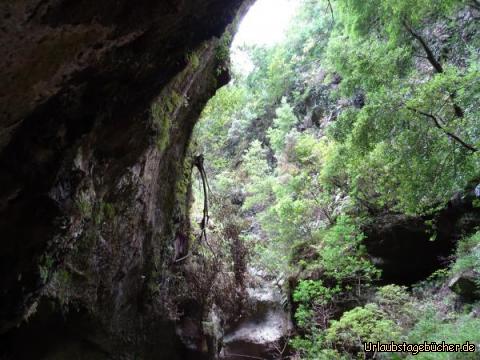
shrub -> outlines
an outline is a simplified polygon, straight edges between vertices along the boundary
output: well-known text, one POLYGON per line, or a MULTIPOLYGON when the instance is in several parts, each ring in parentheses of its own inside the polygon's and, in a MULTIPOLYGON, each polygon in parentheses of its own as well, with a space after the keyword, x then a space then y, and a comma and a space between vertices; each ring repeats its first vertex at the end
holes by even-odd
POLYGON ((403 328, 413 325, 415 318, 415 308, 414 303, 405 286, 390 285, 379 288, 376 294, 376 302, 385 314, 399 326, 403 328))
POLYGON ((456 253, 456 260, 452 268, 452 273, 457 273, 473 269, 480 272, 480 231, 469 237, 465 238, 459 242, 456 253))
POLYGON ((318 326, 326 328, 331 315, 333 314, 333 308, 330 306, 335 296, 341 292, 339 286, 333 287, 326 287, 321 280, 301 280, 293 294, 293 300, 299 305, 295 313, 295 319, 299 327, 313 329, 318 326))
MULTIPOLYGON (((411 343, 435 342, 440 343, 443 341, 450 344, 463 344, 467 341, 477 345, 480 343, 480 319, 474 318, 470 315, 460 315, 449 321, 443 321, 438 317, 436 309, 432 307, 421 316, 421 317, 408 336, 408 341, 411 343)), ((410 357, 418 360, 457 359, 478 359, 478 352, 472 353, 446 353, 422 353, 410 357)))
POLYGON ((378 278, 379 272, 371 263, 367 257, 365 248, 361 244, 364 238, 364 234, 360 230, 358 226, 347 216, 340 216, 337 220, 336 224, 327 230, 319 232, 320 242, 316 249, 320 255, 320 260, 314 265, 320 267, 326 275, 336 279, 339 283, 355 285, 359 291, 362 284, 368 283, 372 280, 378 278))
POLYGON ((375 342, 388 343, 399 340, 401 335, 401 329, 391 320, 386 318, 385 313, 375 304, 370 303, 362 307, 357 307, 344 313, 340 320, 336 321, 332 321, 330 328, 326 331, 326 341, 332 344, 339 350, 355 353, 363 349, 363 342, 375 342))

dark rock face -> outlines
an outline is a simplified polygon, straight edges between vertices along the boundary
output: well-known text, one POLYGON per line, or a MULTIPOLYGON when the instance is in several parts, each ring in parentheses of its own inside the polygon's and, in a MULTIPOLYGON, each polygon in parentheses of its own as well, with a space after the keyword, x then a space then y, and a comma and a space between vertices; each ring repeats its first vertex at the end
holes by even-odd
POLYGON ((3 2, 0 6, 0 76, 3 80, 0 100, 0 355, 18 359, 31 359, 33 355, 19 345, 29 343, 29 334, 42 335, 30 351, 38 351, 36 358, 68 358, 80 348, 86 347, 86 358, 178 359, 190 356, 175 332, 171 304, 175 291, 173 260, 175 232, 187 230, 190 165, 188 145, 192 129, 205 103, 227 79, 218 49, 226 43, 219 39, 237 14, 246 11, 249 0, 115 1, 24 0, 3 2), (50 328, 54 328, 58 336, 47 336, 50 328))
POLYGON ((457 240, 474 231, 476 227, 480 225, 480 209, 474 206, 475 193, 473 187, 468 191, 457 194, 447 205, 444 209, 431 216, 417 217, 411 217, 395 214, 387 214, 379 216, 365 228, 366 238, 365 243, 368 252, 372 257, 374 262, 382 271, 382 281, 386 283, 393 283, 405 285, 409 285, 426 278, 436 270, 445 266, 448 261, 448 257, 453 255, 457 240))
POLYGON ((480 274, 473 270, 469 270, 456 275, 449 281, 448 285, 451 290, 459 295, 463 298, 467 300, 476 300, 480 299, 480 274))

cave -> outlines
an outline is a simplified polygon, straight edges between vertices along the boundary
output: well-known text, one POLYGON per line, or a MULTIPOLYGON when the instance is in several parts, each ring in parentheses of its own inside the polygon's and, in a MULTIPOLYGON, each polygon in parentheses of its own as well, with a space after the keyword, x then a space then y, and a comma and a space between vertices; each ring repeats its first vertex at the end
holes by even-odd
POLYGON ((415 217, 398 214, 386 214, 378 216, 365 227, 365 245, 368 253, 371 257, 373 262, 382 272, 380 283, 385 284, 394 284, 410 286, 425 279, 437 270, 444 268, 451 262, 458 242, 462 237, 471 233, 480 225, 480 210, 471 203, 475 199, 474 186, 467 191, 460 193, 449 202, 445 208, 432 215, 420 217, 415 217))
POLYGON ((373 263, 382 271, 381 282, 385 284, 411 285, 426 278, 436 270, 445 266, 448 256, 452 255, 454 243, 447 241, 431 241, 432 234, 430 230, 422 219, 410 219, 403 216, 386 216, 376 222, 367 232, 367 238, 365 242, 368 252, 373 259, 373 263))

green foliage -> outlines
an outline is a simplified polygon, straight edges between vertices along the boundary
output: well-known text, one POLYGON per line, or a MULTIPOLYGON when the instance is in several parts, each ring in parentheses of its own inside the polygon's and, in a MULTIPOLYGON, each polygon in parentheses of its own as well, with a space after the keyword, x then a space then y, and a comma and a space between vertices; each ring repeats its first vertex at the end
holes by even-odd
POLYGON ((436 15, 445 15, 450 13, 458 5, 459 0, 372 0, 368 1, 346 0, 337 0, 341 18, 347 33, 356 36, 366 36, 372 33, 383 33, 389 36, 391 40, 399 41, 405 31, 403 23, 405 22, 412 26, 418 26, 427 16, 436 15))
POLYGON ((245 190, 247 194, 246 200, 244 204, 244 209, 249 209, 256 206, 262 208, 268 205, 272 190, 272 178, 269 176, 271 171, 266 158, 267 154, 266 150, 258 140, 254 140, 250 145, 250 147, 244 155, 242 167, 247 179, 247 183, 245 186, 245 190))
POLYGON ((299 282, 299 284, 293 294, 293 301, 298 302, 307 303, 312 301, 318 303, 326 303, 330 302, 333 298, 334 294, 340 290, 337 288, 329 288, 324 286, 321 280, 303 280, 299 282))
POLYGON ((415 302, 412 297, 408 292, 406 287, 395 285, 388 285, 380 288, 377 290, 375 301, 388 318, 396 323, 396 325, 404 329, 410 327, 415 322, 416 314, 415 302))
POLYGON ((335 171, 330 171, 327 180, 332 182, 332 177, 345 179, 336 183, 351 194, 361 205, 369 204, 369 208, 388 208, 409 213, 421 213, 447 201, 455 191, 463 188, 478 173, 479 155, 472 153, 447 133, 453 134, 472 146, 476 146, 480 137, 478 108, 471 107, 479 96, 478 71, 475 67, 460 69, 447 66, 444 72, 425 79, 417 71, 405 72, 405 66, 409 53, 401 48, 390 48, 377 40, 373 41, 379 48, 371 47, 372 39, 368 39, 366 43, 333 42, 331 66, 347 75, 341 85, 346 94, 354 94, 359 84, 369 100, 361 110, 346 110, 329 129, 331 140, 341 145, 338 149, 344 152, 335 155, 325 166, 335 171), (464 109, 464 117, 456 116, 451 96, 455 93, 455 105, 464 109), (426 114, 432 114, 442 124, 440 129, 433 119, 426 114), (344 58, 336 58, 337 53, 347 52, 344 58), (361 61, 372 61, 371 66, 361 61))
POLYGON ((200 62, 199 58, 196 52, 191 52, 186 55, 186 59, 190 66, 195 70, 199 67, 200 63, 200 62))
POLYGON ((115 208, 113 204, 106 202, 100 201, 96 207, 93 218, 94 218, 95 224, 99 225, 103 223, 102 222, 106 221, 110 221, 114 219, 115 215, 115 208))
POLYGON ((293 111, 292 107, 288 104, 286 99, 284 97, 282 100, 282 104, 276 111, 276 117, 273 121, 273 126, 267 132, 267 136, 270 142, 271 147, 275 152, 280 153, 285 147, 286 140, 287 134, 291 131, 298 121, 293 111))
POLYGON ((378 306, 374 304, 368 304, 363 307, 357 307, 344 313, 338 321, 334 320, 326 333, 326 341, 345 351, 354 352, 358 351, 363 348, 363 342, 372 342, 389 343, 392 341, 399 341, 401 337, 401 330, 394 322, 387 318, 378 306))
MULTIPOLYGON (((440 343, 443 341, 450 344, 463 344, 468 341, 471 344, 480 344, 480 319, 472 317, 471 315, 454 315, 454 319, 445 320, 440 318, 436 308, 429 307, 422 315, 408 336, 408 342, 413 343, 433 342, 440 343)), ((452 353, 444 352, 442 353, 419 353, 418 355, 408 357, 422 360, 439 359, 478 359, 478 353, 452 353)))
POLYGON ((75 292, 79 290, 74 288, 73 278, 71 273, 64 269, 59 269, 53 273, 49 286, 51 294, 55 294, 55 296, 59 301, 66 311, 71 304, 71 300, 79 295, 75 292))
POLYGON ((292 339, 290 343, 294 349, 298 351, 302 359, 309 360, 329 360, 333 359, 338 360, 347 360, 351 358, 347 355, 341 353, 334 349, 325 348, 325 342, 324 335, 319 334, 305 338, 297 337, 292 339))
POLYGON ((85 192, 81 192, 78 196, 75 203, 76 207, 80 213, 82 217, 87 218, 91 218, 93 211, 93 202, 90 198, 88 194, 85 192))
POLYGON ((480 208, 480 199, 474 199, 472 202, 472 206, 475 208, 480 208))
MULTIPOLYGON (((331 0, 304 0, 283 42, 269 47, 255 46, 242 48, 255 67, 249 74, 234 74, 234 80, 219 91, 206 107, 195 133, 198 151, 203 152, 214 198, 226 203, 212 207, 211 219, 222 219, 218 228, 227 229, 226 207, 233 211, 227 217, 248 221, 237 238, 251 252, 253 265, 275 276, 295 274, 300 281, 292 293, 296 308, 294 318, 302 334, 291 341, 302 359, 337 359, 357 357, 362 340, 386 342, 404 340, 419 318, 426 324, 425 308, 431 306, 451 319, 431 330, 432 337, 449 330, 456 324, 469 332, 473 326, 453 308, 454 294, 437 298, 435 292, 444 291, 449 272, 479 267, 476 235, 460 243, 454 270, 442 269, 433 277, 413 287, 413 296, 406 288, 393 285, 372 289, 380 274, 367 257, 361 225, 364 219, 376 213, 389 212, 418 215, 432 212, 444 206, 451 196, 479 175, 480 155, 469 148, 480 148, 480 71, 478 53, 478 31, 474 21, 455 13, 466 1, 446 0, 331 0), (442 64, 442 72, 436 71, 425 57, 425 51, 409 29, 419 34, 442 64), (351 308, 353 300, 361 305, 332 320, 340 312, 351 308), (333 5, 333 20, 328 6, 333 5)), ((220 48, 218 59, 227 59, 227 47, 220 48)))
MULTIPOLYGON (((229 132, 235 120, 240 124, 241 122, 240 130, 242 134, 254 115, 250 115, 246 120, 243 115, 250 97, 246 88, 230 84, 217 91, 216 96, 211 99, 203 111, 199 125, 195 128, 195 138, 200 140, 198 144, 199 151, 203 153, 206 157, 206 165, 212 174, 218 174, 228 169, 230 159, 225 155, 229 153, 232 141, 229 138, 229 132)), ((232 130, 232 137, 235 135, 232 130)))
POLYGON ((410 48, 393 46, 380 40, 375 38, 359 39, 353 39, 346 36, 337 36, 330 39, 327 55, 327 60, 334 71, 341 73, 343 77, 341 87, 345 94, 351 94, 359 90, 368 91, 381 91, 383 86, 389 86, 392 80, 404 74, 411 60, 410 48))
POLYGON ((405 305, 409 300, 410 302, 410 297, 405 286, 392 285, 388 285, 380 288, 377 293, 377 300, 379 304, 383 307, 390 308, 394 308, 405 305))
POLYGON ((319 307, 326 306, 333 301, 333 300, 341 291, 340 286, 332 287, 326 287, 321 280, 301 280, 293 293, 293 300, 298 303, 298 307, 295 313, 295 319, 299 327, 307 329, 310 328, 314 328, 319 325, 315 321, 315 312, 319 307))
POLYGON ((49 279, 53 268, 54 263, 54 259, 48 254, 44 254, 42 258, 42 260, 39 266, 39 272, 41 281, 45 284, 49 279))
POLYGON ((219 63, 227 62, 230 57, 230 45, 232 42, 232 37, 231 33, 228 31, 220 38, 219 43, 216 49, 216 58, 219 63))
POLYGON ((456 260, 451 269, 452 274, 457 274, 464 271, 469 270, 480 271, 480 232, 478 232, 473 235, 465 238, 459 241, 456 253, 456 260))
POLYGON ((342 216, 337 219, 337 223, 329 229, 320 232, 321 241, 316 245, 319 255, 319 259, 311 265, 314 266, 319 266, 327 276, 331 277, 342 283, 347 283, 357 286, 361 283, 367 283, 378 277, 379 273, 377 269, 371 264, 366 255, 366 251, 362 243, 364 236, 357 226, 353 223, 351 219, 345 216, 342 216))

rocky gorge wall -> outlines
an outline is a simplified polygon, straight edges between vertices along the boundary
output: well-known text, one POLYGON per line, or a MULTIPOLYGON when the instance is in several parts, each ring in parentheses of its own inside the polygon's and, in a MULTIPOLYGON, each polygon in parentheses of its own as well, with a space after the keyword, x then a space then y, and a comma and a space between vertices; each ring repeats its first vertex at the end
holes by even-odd
POLYGON ((227 82, 225 51, 234 28, 224 29, 246 11, 251 1, 228 0, 109 2, 54 0, 4 1, 0 6, 1 30, 0 41, 0 76, 4 81, 0 99, 0 359, 70 359, 74 353, 85 359, 166 359, 201 358, 201 354, 213 353, 205 339, 189 351, 176 332, 175 295, 175 234, 188 232, 189 179, 192 166, 188 148, 191 132, 204 105, 219 87, 227 82))

